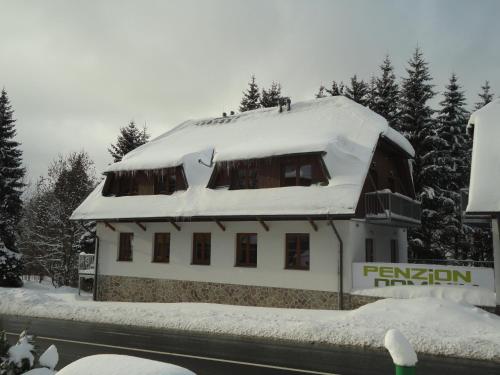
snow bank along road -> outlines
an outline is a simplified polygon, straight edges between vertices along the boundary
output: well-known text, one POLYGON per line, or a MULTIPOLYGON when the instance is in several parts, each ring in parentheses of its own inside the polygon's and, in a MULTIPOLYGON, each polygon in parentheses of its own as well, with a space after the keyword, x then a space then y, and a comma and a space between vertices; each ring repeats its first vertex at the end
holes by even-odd
POLYGON ((397 328, 407 337, 417 352, 458 357, 491 360, 500 363, 500 317, 472 306, 438 298, 421 298, 402 300, 391 299, 381 300, 352 311, 301 310, 234 306, 194 303, 178 303, 174 304, 144 303, 92 302, 90 296, 78 297, 75 290, 71 288, 54 289, 50 285, 27 282, 24 288, 0 288, 0 314, 18 315, 156 328, 223 335, 293 341, 297 342, 382 348, 384 335, 390 328, 397 328))
MULTIPOLYGON (((122 326, 41 318, 19 317, 0 315, 0 329, 5 329, 12 334, 8 337, 14 342, 16 334, 27 327, 38 334, 37 342, 43 350, 52 343, 58 347, 60 358, 59 368, 81 357, 99 353, 132 355, 171 363, 184 367, 200 375, 283 375, 288 374, 361 375, 390 374, 394 372, 394 367, 387 351, 286 342, 273 342, 262 340, 208 335, 177 331, 158 330, 147 328, 122 326)), ((491 361, 479 361, 419 355, 418 372, 427 375, 441 375, 445 373, 460 375, 480 374, 485 375, 498 375, 500 365, 491 361)))

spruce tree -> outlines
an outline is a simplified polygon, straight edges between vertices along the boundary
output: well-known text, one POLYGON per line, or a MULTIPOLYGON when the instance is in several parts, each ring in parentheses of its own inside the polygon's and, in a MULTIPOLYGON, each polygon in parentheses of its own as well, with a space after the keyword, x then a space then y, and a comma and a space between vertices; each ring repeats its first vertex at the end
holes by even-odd
POLYGON ((315 99, 322 98, 326 97, 325 91, 325 87, 324 86, 320 86, 319 90, 318 91, 315 95, 315 99))
POLYGON ((247 86, 249 86, 247 90, 243 92, 243 97, 240 104, 240 112, 243 112, 260 108, 260 95, 258 86, 254 75, 252 75, 250 81, 247 86))
POLYGON ((15 242, 18 223, 21 217, 22 205, 21 197, 24 186, 23 180, 25 175, 25 170, 22 165, 22 152, 20 149, 20 143, 15 140, 16 135, 14 113, 11 106, 5 89, 3 89, 0 96, 0 242, 3 242, 7 248, 15 251, 15 242))
POLYGON ((412 145, 415 151, 415 157, 413 161, 413 177, 417 198, 422 202, 422 226, 409 232, 409 247, 414 257, 432 257, 441 256, 431 249, 433 241, 433 233, 435 228, 439 226, 439 219, 436 213, 439 208, 438 195, 434 187, 439 171, 435 164, 438 150, 441 142, 437 136, 435 123, 432 118, 433 111, 427 102, 434 97, 432 81, 427 63, 424 59, 421 50, 417 48, 408 63, 407 72, 407 77, 403 79, 400 96, 400 118, 398 127, 412 145))
POLYGON ((77 222, 70 220, 71 214, 91 192, 95 186, 95 181, 93 163, 85 152, 81 151, 77 153, 72 153, 66 157, 61 156, 49 166, 48 176, 38 181, 32 194, 27 200, 21 225, 20 248, 29 269, 49 276, 55 286, 67 285, 76 286, 78 278, 77 261, 80 251, 92 248, 93 235, 87 232, 95 229, 91 222, 84 226, 77 222))
POLYGON ((494 93, 490 93, 491 86, 490 88, 489 81, 485 81, 485 85, 481 86, 482 92, 478 94, 480 101, 475 104, 475 109, 477 110, 481 108, 492 101, 494 97, 494 93))
POLYGON ((362 80, 358 80, 357 75, 354 75, 351 79, 350 86, 346 87, 344 95, 350 99, 362 105, 367 105, 368 86, 366 82, 362 80))
POLYGON ((365 105, 369 108, 373 110, 373 106, 374 107, 377 100, 376 89, 376 78, 373 76, 371 76, 367 91, 366 99, 366 103, 365 105))
POLYGON ((281 97, 281 87, 279 83, 273 82, 272 83, 271 87, 267 90, 263 89, 262 92, 260 102, 261 107, 267 108, 271 107, 275 107, 279 105, 279 100, 281 97))
POLYGON ((345 87, 344 83, 342 82, 339 83, 341 84, 337 84, 336 81, 332 81, 332 84, 330 89, 326 89, 327 94, 328 93, 332 96, 337 96, 344 95, 345 87))
POLYGON ((118 137, 115 145, 112 144, 108 150, 112 156, 115 162, 121 161, 124 155, 138 147, 144 144, 149 140, 150 136, 147 132, 146 126, 141 130, 136 126, 134 121, 131 121, 127 126, 120 129, 120 133, 118 137))
POLYGON ((468 173, 470 166, 468 154, 468 139, 466 129, 467 122, 469 115, 465 108, 466 104, 464 93, 461 89, 456 75, 453 73, 443 95, 444 99, 440 103, 440 108, 437 119, 437 136, 440 140, 440 147, 437 152, 436 163, 439 173, 435 183, 435 190, 439 192, 438 198, 440 207, 437 212, 440 223, 434 247, 447 257, 452 256, 456 259, 465 258, 469 252, 469 246, 461 221, 460 190, 468 185, 468 173))
POLYGON ((398 125, 398 116, 399 90, 394 71, 390 58, 386 56, 380 68, 381 72, 381 77, 376 78, 375 87, 375 97, 370 108, 385 118, 388 122, 390 126, 397 129, 398 125))

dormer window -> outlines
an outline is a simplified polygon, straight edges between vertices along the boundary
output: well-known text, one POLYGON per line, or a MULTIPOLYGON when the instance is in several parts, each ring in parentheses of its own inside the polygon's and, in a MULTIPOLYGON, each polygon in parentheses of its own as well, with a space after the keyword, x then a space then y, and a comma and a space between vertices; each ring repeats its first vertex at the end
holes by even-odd
POLYGON ((152 170, 143 170, 119 172, 112 172, 107 174, 105 184, 103 188, 103 196, 147 195, 158 195, 160 194, 169 195, 177 191, 187 189, 187 183, 182 166, 152 170))
POLYGON ((287 163, 283 165, 282 170, 281 182, 281 186, 310 186, 312 183, 312 167, 311 163, 307 162, 302 162, 299 160, 292 163, 287 163))
POLYGON ((281 155, 264 158, 224 162, 218 162, 215 167, 213 174, 207 188, 219 189, 217 188, 228 188, 232 190, 247 189, 274 188, 288 186, 308 186, 316 184, 328 184, 329 175, 322 157, 322 153, 314 152, 315 153, 281 155))
POLYGON ((246 166, 236 170, 234 174, 233 182, 231 188, 232 189, 256 189, 258 185, 257 182, 257 168, 250 166, 246 166))
POLYGON ((162 173, 157 173, 155 177, 154 194, 171 194, 176 191, 181 189, 177 189, 177 171, 171 168, 166 170, 162 173))

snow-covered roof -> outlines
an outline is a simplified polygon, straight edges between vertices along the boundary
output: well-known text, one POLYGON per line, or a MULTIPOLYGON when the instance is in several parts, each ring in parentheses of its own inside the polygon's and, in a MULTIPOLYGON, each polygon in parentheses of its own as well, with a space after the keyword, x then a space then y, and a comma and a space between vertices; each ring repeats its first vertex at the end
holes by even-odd
POLYGON ((500 99, 496 99, 472 114, 469 121, 469 125, 474 125, 474 131, 471 172, 469 191, 469 199, 467 208, 467 212, 488 212, 486 213, 500 212, 500 149, 499 145, 500 135, 500 99))
POLYGON ((349 215, 354 213, 373 153, 380 137, 384 137, 397 145, 410 156, 414 155, 414 149, 403 136, 389 127, 385 119, 367 108, 341 96, 294 103, 289 111, 279 112, 277 108, 265 108, 225 117, 186 121, 176 127, 126 155, 121 162, 110 165, 104 172, 111 172, 154 169, 183 165, 189 187, 186 191, 179 191, 171 195, 154 195, 115 197, 102 197, 102 182, 73 214, 72 219, 105 219, 216 216, 295 215, 349 215), (248 159, 298 153, 303 152, 325 152, 324 160, 331 177, 327 186, 290 187, 248 190, 214 190, 206 188, 214 168, 202 164, 210 164, 212 157, 214 162, 248 159))

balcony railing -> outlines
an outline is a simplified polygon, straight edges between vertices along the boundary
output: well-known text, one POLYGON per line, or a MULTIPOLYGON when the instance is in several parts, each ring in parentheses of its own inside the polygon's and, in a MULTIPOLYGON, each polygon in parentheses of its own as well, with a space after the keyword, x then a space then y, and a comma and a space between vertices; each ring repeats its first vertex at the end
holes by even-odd
POLYGON ((371 192, 365 194, 365 211, 366 219, 371 222, 383 224, 389 224, 399 226, 418 226, 421 222, 421 208, 420 203, 406 196, 386 190, 383 191, 371 192))
POLYGON ((95 271, 95 255, 93 254, 87 254, 83 252, 79 254, 78 263, 78 271, 80 275, 94 275, 95 271))

